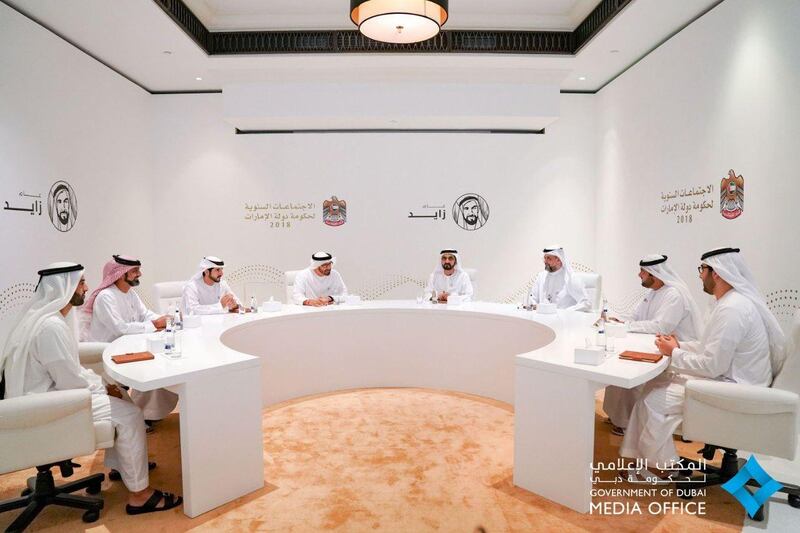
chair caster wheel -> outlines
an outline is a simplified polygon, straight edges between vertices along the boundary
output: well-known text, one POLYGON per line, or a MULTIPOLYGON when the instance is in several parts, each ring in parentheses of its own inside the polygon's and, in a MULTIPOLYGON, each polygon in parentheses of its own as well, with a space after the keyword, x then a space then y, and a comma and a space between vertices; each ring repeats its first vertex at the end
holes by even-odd
POLYGON ((30 495, 32 492, 30 488, 27 488, 23 490, 20 495, 23 497, 30 495))
POLYGON ((789 494, 788 497, 788 501, 789 505, 795 508, 800 508, 800 496, 791 494, 789 494))
POLYGON ((82 520, 86 523, 90 523, 94 522, 98 520, 100 516, 100 509, 92 509, 85 512, 82 516, 82 520))
POLYGON ((101 484, 99 483, 95 483, 97 484, 92 484, 88 486, 85 490, 87 494, 92 495, 96 495, 100 493, 101 491, 101 484))

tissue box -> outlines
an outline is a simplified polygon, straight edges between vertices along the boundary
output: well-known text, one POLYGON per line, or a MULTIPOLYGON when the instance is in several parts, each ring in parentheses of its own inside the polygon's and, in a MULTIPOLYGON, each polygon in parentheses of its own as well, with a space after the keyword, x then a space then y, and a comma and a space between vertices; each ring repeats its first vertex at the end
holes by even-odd
POLYGON ((271 300, 263 302, 262 307, 262 311, 267 312, 276 312, 281 311, 282 307, 282 303, 279 301, 271 300))
POLYGON ((147 351, 154 353, 163 353, 165 348, 164 340, 161 335, 155 335, 151 336, 148 336, 146 340, 147 347, 147 351))
POLYGON ((455 294, 450 294, 452 295, 448 295, 447 304, 450 305, 461 305, 463 302, 463 296, 455 294))
POLYGON ((188 315, 183 317, 183 325, 184 329, 188 329, 193 328, 200 327, 202 322, 201 316, 197 315, 188 315))
POLYGON ((344 299, 344 303, 348 305, 359 305, 361 302, 361 297, 358 295, 346 295, 344 299))
POLYGON ((557 305, 553 303, 539 303, 537 306, 537 313, 542 314, 556 314, 557 310, 557 305))
POLYGON ((577 364, 598 365, 604 362, 606 354, 604 347, 595 346, 597 347, 581 348, 576 348, 574 354, 574 362, 577 364))

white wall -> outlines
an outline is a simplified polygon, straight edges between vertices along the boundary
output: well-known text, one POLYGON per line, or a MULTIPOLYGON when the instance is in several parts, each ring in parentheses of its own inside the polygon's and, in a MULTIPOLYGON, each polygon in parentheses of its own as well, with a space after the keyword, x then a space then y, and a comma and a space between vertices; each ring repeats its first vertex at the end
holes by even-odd
MULTIPOLYGON (((99 281, 104 258, 123 249, 153 262, 153 221, 150 208, 151 136, 149 94, 24 17, 4 4, 0 4, 0 205, 7 201, 11 207, 29 207, 32 199, 18 193, 41 194, 44 203, 41 216, 0 209, 0 247, 2 258, 0 273, 0 295, 9 303, 9 288, 18 283, 36 281, 36 271, 53 261, 70 260, 82 262, 87 268, 87 280, 94 285, 99 281), (72 231, 61 233, 54 228, 47 214, 47 192, 56 180, 67 180, 75 190, 78 204, 78 217, 72 231)), ((4 309, 0 309, 0 340, 7 325, 4 309)))
MULTIPOLYGON (((542 135, 440 134, 338 134, 238 135, 223 120, 223 95, 154 96, 155 174, 160 189, 154 204, 156 220, 177 222, 188 239, 157 239, 160 257, 157 274, 162 278, 185 278, 203 254, 220 255, 234 268, 252 264, 265 264, 280 270, 304 268, 314 250, 330 250, 338 256, 338 266, 352 292, 370 295, 386 280, 400 280, 402 275, 424 281, 437 262, 439 249, 456 246, 463 255, 463 265, 480 269, 479 297, 500 300, 525 285, 541 266, 541 248, 550 241, 562 241, 577 262, 593 265, 594 178, 594 151, 593 98, 586 95, 562 95, 560 119, 542 135), (317 218, 287 230, 243 220, 246 202, 317 202, 317 218), (491 211, 487 225, 474 233, 462 230, 450 218, 451 206, 459 195, 474 191, 488 200, 491 211), (320 218, 322 201, 333 195, 348 202, 348 223, 338 228, 326 227, 320 218), (423 212, 422 205, 446 204, 447 221, 408 219, 408 211, 423 212), (564 217, 566 206, 575 213, 564 217)), ((411 297, 420 290, 409 285, 383 295, 411 297)))
POLYGON ((598 230, 597 266, 605 276, 605 288, 612 301, 620 301, 638 286, 638 259, 649 252, 666 253, 699 297, 702 293, 696 269, 701 253, 718 246, 740 246, 764 292, 800 287, 795 274, 800 255, 796 218, 797 170, 800 166, 800 103, 800 49, 797 36, 800 3, 795 0, 727 0, 656 50, 598 94, 598 230), (661 214, 662 192, 714 183, 714 209, 694 214, 692 223, 677 224, 675 214, 661 214), (741 217, 726 221, 719 213, 719 184, 730 168, 745 177, 745 209, 741 217))

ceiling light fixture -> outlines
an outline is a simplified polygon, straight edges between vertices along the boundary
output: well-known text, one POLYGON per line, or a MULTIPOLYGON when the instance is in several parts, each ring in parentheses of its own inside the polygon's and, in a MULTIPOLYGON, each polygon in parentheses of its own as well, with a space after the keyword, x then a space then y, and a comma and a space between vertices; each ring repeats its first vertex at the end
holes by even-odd
POLYGON ((202 77, 196 77, 195 79, 198 81, 202 81, 202 77))
POLYGON ((448 0, 350 0, 350 18, 358 27, 360 32, 368 38, 378 41, 392 43, 413 43, 430 39, 438 34, 442 26, 448 19, 448 0))
POLYGON ((577 78, 579 79, 577 80, 581 81, 585 81, 587 79, 586 76, 581 76, 577 78))

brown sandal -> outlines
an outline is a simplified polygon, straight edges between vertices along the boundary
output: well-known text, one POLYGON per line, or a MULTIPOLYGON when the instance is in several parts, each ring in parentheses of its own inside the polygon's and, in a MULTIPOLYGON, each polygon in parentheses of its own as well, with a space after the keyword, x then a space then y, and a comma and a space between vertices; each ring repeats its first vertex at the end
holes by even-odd
POLYGON ((181 505, 183 501, 182 497, 167 492, 163 492, 159 490, 155 490, 154 492, 144 505, 138 506, 126 505, 126 513, 130 515, 135 515, 147 513, 165 511, 181 505), (163 499, 164 503, 163 507, 158 507, 159 502, 163 499))

